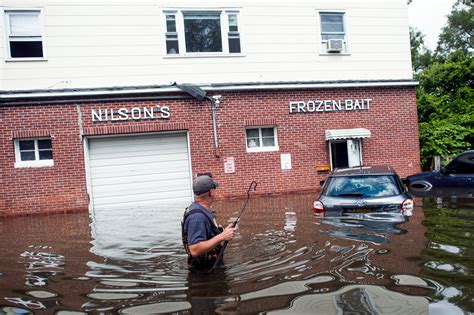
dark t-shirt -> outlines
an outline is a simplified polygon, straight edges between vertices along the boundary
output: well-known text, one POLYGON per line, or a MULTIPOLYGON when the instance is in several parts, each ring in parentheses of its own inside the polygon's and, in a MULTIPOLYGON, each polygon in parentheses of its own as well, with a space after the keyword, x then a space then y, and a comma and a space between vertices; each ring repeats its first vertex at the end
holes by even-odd
POLYGON ((213 213, 198 203, 194 201, 188 208, 188 213, 195 209, 202 210, 198 212, 194 212, 187 217, 184 223, 184 228, 187 239, 188 245, 193 245, 199 243, 199 242, 208 240, 220 233, 219 229, 213 224, 210 223, 214 221, 215 217, 213 213))
MULTIPOLYGON (((222 232, 222 229, 217 227, 214 223, 215 219, 214 213, 202 206, 197 202, 193 202, 187 209, 183 219, 184 221, 182 225, 183 231, 183 242, 189 255, 188 246, 196 244, 210 239, 222 232)), ((218 245, 206 254, 196 257, 188 256, 188 262, 190 266, 190 270, 199 270, 210 269, 215 263, 222 246, 218 245)))

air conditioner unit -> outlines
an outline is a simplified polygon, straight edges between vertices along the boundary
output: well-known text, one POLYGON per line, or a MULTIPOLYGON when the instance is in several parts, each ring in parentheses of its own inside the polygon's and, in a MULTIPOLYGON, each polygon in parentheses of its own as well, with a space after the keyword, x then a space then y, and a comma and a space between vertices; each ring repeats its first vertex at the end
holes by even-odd
POLYGON ((327 52, 342 52, 344 48, 344 41, 341 39, 329 39, 326 44, 327 44, 327 52))

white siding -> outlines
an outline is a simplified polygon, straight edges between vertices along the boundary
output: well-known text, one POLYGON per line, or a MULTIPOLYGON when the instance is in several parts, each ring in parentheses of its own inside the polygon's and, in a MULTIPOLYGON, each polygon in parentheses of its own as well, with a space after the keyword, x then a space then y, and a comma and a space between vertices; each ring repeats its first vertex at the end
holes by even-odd
MULTIPOLYGON (((150 85, 165 85, 175 81, 202 84, 240 82, 255 82, 412 79, 410 56, 408 18, 406 0, 339 0, 327 1, 308 0, 276 1, 264 0, 232 1, 232 7, 241 9, 241 38, 243 55, 230 57, 179 57, 171 58, 164 55, 164 36, 162 12, 164 8, 197 8, 196 1, 137 1, 111 0, 93 1, 3 0, 3 8, 40 7, 44 8, 47 61, 21 62, 5 62, 5 32, 3 19, 0 26, 2 69, 1 86, 2 90, 150 85), (349 47, 349 55, 320 55, 319 10, 343 10, 346 14, 346 25, 349 47)), ((216 1, 199 1, 199 7, 222 8, 216 1)))

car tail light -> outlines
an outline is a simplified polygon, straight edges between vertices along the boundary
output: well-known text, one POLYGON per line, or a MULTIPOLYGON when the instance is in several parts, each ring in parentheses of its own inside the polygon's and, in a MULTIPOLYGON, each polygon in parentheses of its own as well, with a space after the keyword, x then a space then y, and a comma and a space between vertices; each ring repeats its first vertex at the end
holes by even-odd
POLYGON ((402 206, 402 214, 407 216, 411 216, 413 215, 414 205, 414 201, 411 199, 407 199, 403 201, 402 206))
POLYGON ((323 204, 319 201, 314 201, 313 208, 313 213, 318 216, 324 216, 325 209, 323 204))

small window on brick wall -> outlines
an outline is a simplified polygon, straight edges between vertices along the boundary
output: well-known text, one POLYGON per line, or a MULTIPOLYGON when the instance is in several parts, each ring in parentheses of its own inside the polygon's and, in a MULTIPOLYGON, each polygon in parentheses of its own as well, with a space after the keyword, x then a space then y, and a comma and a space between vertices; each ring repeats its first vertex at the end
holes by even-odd
POLYGON ((53 159, 52 142, 51 138, 39 138, 35 139, 17 139, 14 141, 15 145, 15 158, 16 156, 15 166, 16 168, 25 167, 45 167, 54 165, 53 159))
POLYGON ((272 126, 267 126, 263 127, 246 127, 246 146, 247 152, 259 152, 278 151, 279 149, 277 139, 277 131, 276 127, 272 126))

